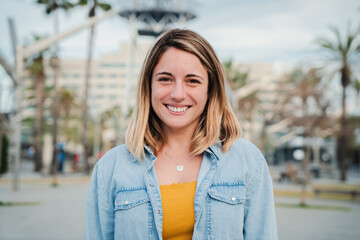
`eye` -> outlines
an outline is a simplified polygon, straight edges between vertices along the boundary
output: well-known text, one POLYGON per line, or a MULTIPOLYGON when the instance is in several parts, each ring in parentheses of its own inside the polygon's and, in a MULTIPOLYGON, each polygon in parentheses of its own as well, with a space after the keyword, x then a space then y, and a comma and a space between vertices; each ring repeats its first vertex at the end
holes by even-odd
POLYGON ((163 82, 169 82, 170 80, 171 79, 164 77, 162 77, 158 79, 158 81, 163 82))
POLYGON ((198 84, 201 82, 199 80, 195 79, 190 79, 187 81, 191 84, 198 84))

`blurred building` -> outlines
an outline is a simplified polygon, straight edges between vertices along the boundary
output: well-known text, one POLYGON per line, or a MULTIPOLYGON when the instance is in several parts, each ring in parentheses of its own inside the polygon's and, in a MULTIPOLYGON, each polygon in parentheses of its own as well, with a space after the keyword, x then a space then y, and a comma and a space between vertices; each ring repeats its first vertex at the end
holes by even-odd
MULTIPOLYGON (((150 46, 149 44, 140 44, 136 47, 134 52, 130 53, 128 44, 122 44, 120 52, 118 52, 102 56, 96 59, 92 63, 89 93, 89 105, 90 113, 101 113, 116 106, 123 107, 125 101, 130 100, 130 106, 134 106, 135 87, 137 83, 137 79, 145 56, 150 46), (128 59, 130 54, 133 54, 133 62, 129 63, 128 59)), ((62 87, 75 91, 77 98, 82 98, 84 93, 84 78, 86 61, 82 59, 75 60, 71 59, 61 59, 61 72, 59 82, 60 87, 62 87)))
MULTIPOLYGON (((151 43, 145 42, 138 43, 132 52, 129 51, 129 43, 122 43, 119 51, 98 57, 93 60, 91 66, 91 74, 89 82, 89 101, 88 99, 89 115, 92 122, 98 121, 105 112, 117 109, 119 118, 113 120, 108 129, 102 129, 102 137, 103 141, 112 142, 118 133, 114 131, 114 120, 123 125, 123 119, 120 119, 121 112, 129 113, 135 104, 136 89, 138 76, 143 62, 151 43), (130 64, 130 53, 132 62, 130 64)), ((58 75, 58 85, 60 90, 62 88, 75 94, 75 100, 79 106, 78 108, 79 116, 81 116, 82 101, 84 94, 86 59, 60 59, 60 71, 58 75)), ((35 114, 34 79, 28 76, 24 80, 24 104, 23 119, 29 119, 34 118, 35 114)), ((51 90, 53 86, 54 78, 54 70, 50 65, 50 60, 45 60, 46 85, 50 96, 46 98, 44 114, 45 120, 50 126, 52 123, 52 114, 53 94, 51 90)), ((24 124, 22 142, 32 142, 33 130, 30 124, 24 124)), ((80 149, 80 145, 76 145, 69 143, 66 147, 73 150, 80 149)), ((60 130, 59 135, 59 140, 63 141, 64 137, 62 136, 64 131, 60 130)), ((45 137, 46 141, 51 141, 51 137, 45 137)), ((76 127, 81 131, 81 125, 76 127)), ((62 124, 60 115, 60 129, 62 124)), ((120 125, 118 128, 124 127, 120 125)), ((46 146, 51 144, 45 144, 46 146)), ((45 152, 51 152, 50 150, 45 152)))
MULTIPOLYGON (((283 80, 284 76, 283 72, 279 70, 277 64, 271 63, 263 63, 259 62, 257 63, 238 63, 234 64, 234 68, 238 69, 239 72, 243 73, 247 73, 248 82, 245 86, 235 90, 232 95, 233 107, 242 126, 243 133, 243 137, 257 143, 258 140, 264 125, 264 121, 274 119, 276 111, 275 110, 278 105, 279 95, 281 91, 279 88, 279 81, 283 80)), ((273 132, 287 131, 285 124, 284 126, 276 128, 273 132)))

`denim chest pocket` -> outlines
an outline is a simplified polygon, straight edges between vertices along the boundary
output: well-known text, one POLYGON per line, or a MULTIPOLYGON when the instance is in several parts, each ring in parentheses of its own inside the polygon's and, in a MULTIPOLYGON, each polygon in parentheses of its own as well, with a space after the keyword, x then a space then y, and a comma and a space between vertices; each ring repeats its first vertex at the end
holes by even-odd
POLYGON ((149 202, 150 200, 147 193, 145 189, 136 189, 134 190, 125 190, 120 191, 116 194, 115 205, 115 211, 120 210, 125 210, 130 209, 149 202))
POLYGON ((115 236, 121 239, 132 239, 137 237, 135 236, 146 236, 149 231, 149 226, 153 225, 152 210, 149 197, 145 188, 129 188, 129 189, 117 191, 114 204, 115 224, 115 236))
POLYGON ((237 183, 227 184, 215 185, 211 186, 211 187, 208 193, 212 199, 220 201, 232 205, 244 203, 246 199, 245 190, 245 185, 241 182, 235 182, 237 183))
POLYGON ((206 220, 209 226, 208 231, 207 235, 212 237, 209 239, 222 239, 223 236, 228 236, 228 239, 242 239, 243 230, 244 214, 246 198, 246 185, 242 182, 237 181, 237 182, 222 183, 218 184, 213 184, 208 191, 208 195, 206 201, 206 220))

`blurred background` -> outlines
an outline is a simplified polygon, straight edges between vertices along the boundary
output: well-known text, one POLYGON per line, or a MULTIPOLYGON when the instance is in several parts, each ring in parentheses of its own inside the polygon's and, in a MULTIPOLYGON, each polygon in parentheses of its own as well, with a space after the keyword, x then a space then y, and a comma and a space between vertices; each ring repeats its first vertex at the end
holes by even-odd
POLYGON ((194 30, 206 38, 215 49, 225 69, 227 92, 234 111, 243 128, 243 137, 253 142, 260 148, 268 162, 273 181, 280 239, 360 239, 360 113, 360 2, 353 0, 255 0, 251 1, 239 0, 210 1, 200 0, 108 0, 16 0, 10 1, 0 0, 0 239, 83 239, 83 219, 84 207, 91 171, 97 160, 109 149, 124 142, 124 135, 134 107, 137 81, 142 63, 150 46, 161 33, 171 28, 186 28, 194 30))

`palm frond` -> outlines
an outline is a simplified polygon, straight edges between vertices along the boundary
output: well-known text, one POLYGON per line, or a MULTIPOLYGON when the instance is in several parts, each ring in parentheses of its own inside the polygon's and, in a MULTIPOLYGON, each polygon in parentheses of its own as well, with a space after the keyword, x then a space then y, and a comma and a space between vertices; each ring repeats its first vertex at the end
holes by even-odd
POLYGON ((36 3, 39 4, 48 4, 49 1, 47 0, 37 0, 36 3))
POLYGON ((102 10, 107 11, 111 9, 112 8, 110 4, 104 3, 98 3, 98 5, 102 10))
POLYGON ((337 47, 336 44, 327 39, 323 38, 319 38, 318 40, 317 38, 317 43, 322 47, 332 51, 334 52, 337 51, 337 47))
POLYGON ((344 52, 343 48, 344 48, 342 41, 340 32, 338 28, 334 26, 329 26, 329 28, 334 34, 336 38, 337 49, 341 51, 342 52, 344 52))
POLYGON ((358 79, 354 79, 353 82, 353 84, 358 96, 360 95, 360 80, 358 79))
POLYGON ((81 6, 85 6, 89 3, 88 2, 87 0, 79 0, 77 4, 76 5, 81 6))
POLYGON ((70 2, 66 1, 64 2, 63 3, 59 5, 59 8, 64 10, 67 11, 75 7, 75 5, 70 2))

